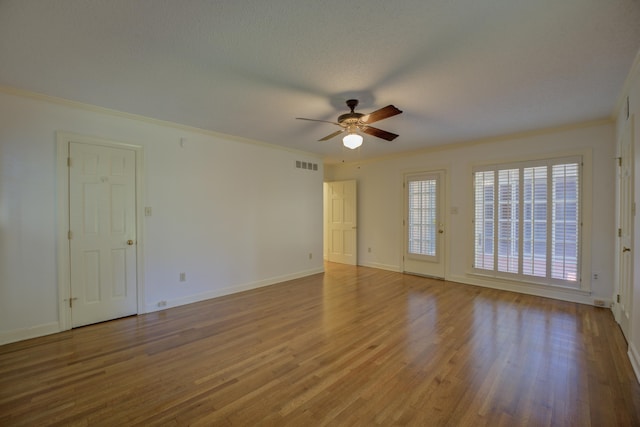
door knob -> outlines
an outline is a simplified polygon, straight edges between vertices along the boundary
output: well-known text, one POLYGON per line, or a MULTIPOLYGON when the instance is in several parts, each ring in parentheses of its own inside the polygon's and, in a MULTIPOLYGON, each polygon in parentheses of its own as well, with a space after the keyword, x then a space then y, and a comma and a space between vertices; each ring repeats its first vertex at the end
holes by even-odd
POLYGON ((131 245, 130 246, 134 244, 134 241, 132 240, 127 240, 127 245, 131 245))
POLYGON ((631 249, 627 247, 623 247, 623 252, 630 252, 631 250, 631 249))

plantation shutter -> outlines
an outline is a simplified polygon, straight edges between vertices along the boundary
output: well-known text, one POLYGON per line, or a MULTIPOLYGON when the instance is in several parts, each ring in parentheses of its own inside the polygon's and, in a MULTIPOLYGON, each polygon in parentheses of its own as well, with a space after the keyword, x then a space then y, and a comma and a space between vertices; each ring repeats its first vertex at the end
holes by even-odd
POLYGON ((577 283, 579 279, 580 251, 580 180, 581 160, 577 158, 564 158, 505 165, 488 166, 474 171, 474 268, 502 275, 543 278, 550 283, 561 282, 577 283))
POLYGON ((552 210, 553 214, 552 221, 552 238, 551 247, 552 257, 551 278, 565 280, 575 280, 578 276, 578 258, 579 248, 578 244, 579 226, 579 166, 576 162, 571 164, 557 165, 552 166, 552 210))
POLYGON ((475 235, 475 251, 474 264, 476 268, 490 270, 494 270, 494 215, 495 171, 480 171, 475 174, 475 235))
POLYGON ((411 178, 407 181, 408 188, 408 253, 418 255, 436 256, 437 234, 437 178, 421 177, 411 178))

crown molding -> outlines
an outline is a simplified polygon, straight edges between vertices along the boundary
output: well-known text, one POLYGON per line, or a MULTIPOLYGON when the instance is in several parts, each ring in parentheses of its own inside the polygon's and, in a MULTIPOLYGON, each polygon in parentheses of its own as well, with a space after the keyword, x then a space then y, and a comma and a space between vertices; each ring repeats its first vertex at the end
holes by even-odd
POLYGON ((29 91, 13 87, 0 85, 0 93, 4 93, 13 96, 31 99, 54 104, 78 110, 81 110, 144 123, 157 126, 167 127, 187 132, 197 133, 203 135, 216 138, 274 149, 315 158, 322 160, 322 156, 309 152, 251 139, 209 130, 173 122, 107 108, 39 93, 29 91))
POLYGON ((563 132, 579 129, 613 124, 616 121, 609 117, 604 118, 564 125, 533 130, 513 133, 483 138, 472 140, 468 140, 438 145, 405 152, 392 154, 371 159, 347 162, 327 164, 331 166, 346 165, 352 165, 356 164, 360 165, 373 163, 406 157, 412 157, 418 155, 451 150, 480 145, 512 140, 522 139, 537 136, 563 132))

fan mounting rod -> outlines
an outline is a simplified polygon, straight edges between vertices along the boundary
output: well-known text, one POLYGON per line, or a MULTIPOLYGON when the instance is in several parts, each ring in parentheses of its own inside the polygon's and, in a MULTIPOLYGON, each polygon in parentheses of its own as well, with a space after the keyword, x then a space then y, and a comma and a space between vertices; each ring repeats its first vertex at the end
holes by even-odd
POLYGON ((347 106, 351 109, 350 113, 343 114, 338 117, 338 123, 344 126, 348 126, 357 124, 360 119, 365 114, 353 112, 355 108, 360 102, 356 99, 350 99, 346 101, 347 106))

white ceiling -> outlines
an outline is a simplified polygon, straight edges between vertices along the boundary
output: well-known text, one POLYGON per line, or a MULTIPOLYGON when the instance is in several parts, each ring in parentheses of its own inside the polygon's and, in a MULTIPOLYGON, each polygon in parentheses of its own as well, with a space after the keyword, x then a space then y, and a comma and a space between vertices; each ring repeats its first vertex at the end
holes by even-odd
POLYGON ((636 0, 268 0, 0 0, 0 84, 35 92, 321 154, 327 162, 358 160, 426 147, 609 117, 640 45, 640 1, 636 0), (359 111, 366 113, 393 103, 405 113, 376 123, 378 127, 401 135, 391 143, 366 135, 363 147, 353 151, 343 148, 339 136, 327 142, 315 142, 338 128, 330 124, 300 121, 294 117, 334 120, 347 109, 344 103, 347 98, 360 98, 359 111))

